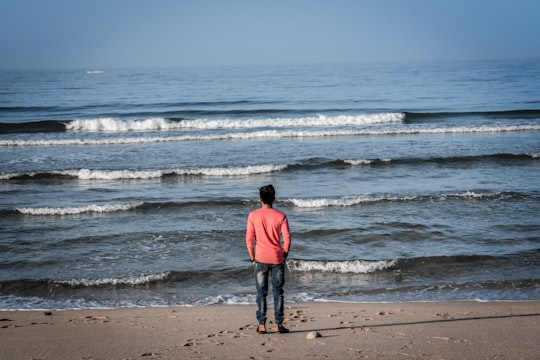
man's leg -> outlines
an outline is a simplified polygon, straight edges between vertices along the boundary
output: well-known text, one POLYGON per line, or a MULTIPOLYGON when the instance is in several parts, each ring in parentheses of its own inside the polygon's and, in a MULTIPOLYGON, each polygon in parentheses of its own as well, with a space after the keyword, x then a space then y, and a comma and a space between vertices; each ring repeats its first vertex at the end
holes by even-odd
POLYGON ((265 324, 267 319, 266 315, 267 309, 267 302, 266 300, 268 292, 268 274, 269 270, 268 265, 256 262, 254 266, 254 270, 255 280, 257 292, 257 300, 256 298, 258 308, 256 314, 259 325, 265 324))
POLYGON ((277 324, 281 325, 284 319, 284 292, 283 287, 285 284, 285 266, 283 262, 282 264, 274 265, 272 272, 272 281, 274 301, 274 317, 277 324))

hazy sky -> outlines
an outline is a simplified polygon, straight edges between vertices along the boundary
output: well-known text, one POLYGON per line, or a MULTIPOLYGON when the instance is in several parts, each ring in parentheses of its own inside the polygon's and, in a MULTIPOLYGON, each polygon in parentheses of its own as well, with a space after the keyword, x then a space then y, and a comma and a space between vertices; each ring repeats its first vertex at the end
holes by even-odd
POLYGON ((140 66, 227 65, 322 62, 368 62, 414 60, 498 58, 540 58, 540 0, 237 0, 0 0, 0 68, 98 68, 140 66))

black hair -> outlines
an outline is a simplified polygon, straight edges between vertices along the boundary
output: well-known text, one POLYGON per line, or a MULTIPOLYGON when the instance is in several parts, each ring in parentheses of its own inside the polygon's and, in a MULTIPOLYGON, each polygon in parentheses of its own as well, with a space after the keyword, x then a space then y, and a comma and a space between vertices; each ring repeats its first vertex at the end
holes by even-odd
POLYGON ((260 198, 263 203, 266 204, 272 205, 275 199, 275 190, 272 184, 261 187, 259 190, 260 194, 260 198))

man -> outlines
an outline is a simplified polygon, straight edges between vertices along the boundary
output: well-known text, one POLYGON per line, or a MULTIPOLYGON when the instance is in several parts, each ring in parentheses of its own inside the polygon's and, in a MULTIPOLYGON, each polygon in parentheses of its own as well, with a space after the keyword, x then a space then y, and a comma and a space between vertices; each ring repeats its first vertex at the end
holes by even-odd
POLYGON ((258 308, 256 313, 258 324, 257 333, 267 333, 266 326, 266 320, 268 285, 269 276, 271 277, 274 300, 274 314, 276 325, 275 331, 281 333, 290 332, 282 324, 284 317, 283 287, 285 283, 285 261, 291 247, 291 238, 287 216, 282 212, 272 208, 275 200, 275 191, 272 184, 259 188, 261 208, 253 211, 248 216, 246 236, 246 243, 250 259, 253 265, 257 292, 257 304, 258 308), (281 235, 283 239, 283 247, 281 241, 281 235))

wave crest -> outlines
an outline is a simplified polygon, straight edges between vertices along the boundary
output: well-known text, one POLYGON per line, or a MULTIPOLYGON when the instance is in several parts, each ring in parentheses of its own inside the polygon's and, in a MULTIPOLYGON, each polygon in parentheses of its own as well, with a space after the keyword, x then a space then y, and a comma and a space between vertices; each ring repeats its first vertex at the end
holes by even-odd
POLYGON ((7 180, 19 178, 33 178, 62 176, 71 177, 83 180, 100 180, 143 179, 153 179, 171 175, 184 176, 242 176, 273 172, 280 171, 286 169, 288 165, 278 164, 272 164, 270 165, 257 165, 241 167, 202 168, 184 169, 152 170, 103 170, 81 169, 60 170, 56 171, 23 173, 9 173, 0 175, 0 180, 7 180))
POLYGON ((66 131, 93 132, 118 132, 141 131, 162 131, 188 129, 210 130, 215 129, 239 129, 262 128, 280 128, 314 126, 326 127, 343 126, 354 126, 387 123, 402 123, 405 117, 404 113, 377 113, 375 114, 349 115, 343 115, 331 116, 321 115, 309 117, 289 118, 243 119, 227 119, 207 120, 203 119, 174 121, 158 117, 141 120, 126 120, 110 118, 85 119, 83 120, 77 119, 65 124, 66 131))
POLYGON ((500 133, 505 132, 540 131, 540 125, 529 125, 473 126, 452 127, 422 128, 365 129, 346 129, 308 130, 281 130, 277 129, 243 132, 232 132, 220 134, 200 135, 195 134, 176 136, 155 136, 121 137, 86 139, 50 139, 28 140, 18 139, 0 140, 0 146, 53 146, 118 145, 150 143, 190 141, 248 140, 254 139, 328 137, 355 136, 413 135, 448 134, 500 133))
POLYGON ((170 272, 163 272, 161 273, 144 275, 132 276, 117 278, 88 279, 76 279, 60 281, 55 281, 56 283, 65 285, 74 286, 92 287, 101 286, 123 286, 121 285, 133 286, 142 285, 154 282, 158 282, 166 279, 170 274, 170 272))
POLYGON ((301 260, 291 259, 287 261, 288 270, 302 272, 311 272, 315 271, 320 272, 343 273, 368 274, 380 271, 389 270, 395 268, 397 265, 397 260, 380 260, 376 261, 358 260, 337 261, 319 260, 301 260))
POLYGON ((325 127, 348 126, 357 126, 374 124, 395 123, 402 123, 405 117, 404 113, 379 113, 375 114, 351 115, 342 115, 332 116, 320 115, 311 117, 289 118, 252 119, 246 120, 183 120, 180 124, 182 127, 207 130, 212 129, 236 129, 259 128, 277 128, 300 127, 310 127, 314 126, 325 127))
POLYGON ((99 118, 97 119, 74 120, 65 124, 66 129, 67 131, 92 132, 117 132, 140 131, 147 131, 170 130, 181 128, 179 124, 163 118, 150 118, 143 120, 123 120, 111 118, 99 118))
POLYGON ((387 201, 392 202, 422 201, 428 199, 444 201, 450 199, 479 200, 502 199, 517 197, 523 197, 528 195, 514 192, 490 192, 465 190, 461 192, 441 194, 421 194, 406 196, 388 194, 370 195, 347 196, 336 198, 326 198, 302 199, 292 198, 285 201, 291 204, 295 207, 302 208, 346 207, 387 201))
POLYGON ((142 201, 137 203, 118 204, 98 205, 91 205, 75 207, 51 207, 29 208, 17 208, 16 210, 20 213, 26 215, 51 216, 52 215, 76 215, 86 213, 106 213, 131 210, 140 206, 144 203, 142 201))
POLYGON ((345 207, 377 202, 384 201, 408 201, 421 199, 421 196, 414 196, 404 197, 385 195, 366 195, 362 196, 347 196, 333 199, 331 198, 305 199, 298 199, 294 198, 287 201, 291 202, 295 207, 304 208, 312 208, 335 207, 345 207))

